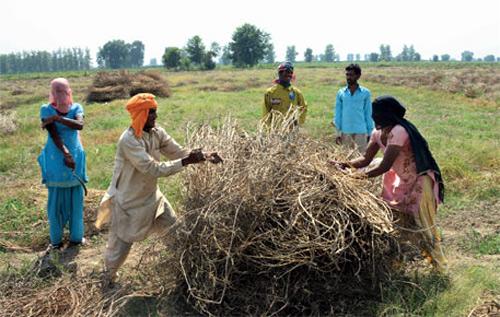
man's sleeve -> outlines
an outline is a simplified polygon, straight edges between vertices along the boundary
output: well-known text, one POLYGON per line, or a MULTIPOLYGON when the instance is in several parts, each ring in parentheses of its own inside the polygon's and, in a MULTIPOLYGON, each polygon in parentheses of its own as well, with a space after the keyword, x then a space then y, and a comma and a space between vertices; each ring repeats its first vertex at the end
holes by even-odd
POLYGON ((271 106, 270 93, 268 92, 266 92, 264 96, 264 101, 262 109, 262 118, 261 116, 262 121, 266 123, 269 121, 268 115, 272 108, 271 106), (267 118, 268 120, 266 120, 267 118))
POLYGON ((169 135, 168 135, 163 129, 159 130, 160 144, 160 152, 167 157, 172 160, 177 159, 181 159, 187 157, 189 154, 189 150, 185 149, 181 146, 169 135))
POLYGON ((340 92, 338 92, 336 96, 336 100, 334 108, 334 113, 335 113, 334 117, 334 121, 337 133, 337 136, 340 136, 342 129, 342 114, 343 104, 340 92))
POLYGON ((126 138, 121 140, 118 146, 122 148, 124 155, 138 171, 144 174, 148 174, 155 177, 165 177, 176 173, 183 169, 181 159, 165 162, 158 162, 154 160, 154 158, 147 153, 142 145, 137 139, 130 138, 126 138))
POLYGON ((372 132, 374 128, 374 123, 372 117, 372 112, 371 95, 368 91, 364 104, 365 121, 367 132, 369 136, 372 132))

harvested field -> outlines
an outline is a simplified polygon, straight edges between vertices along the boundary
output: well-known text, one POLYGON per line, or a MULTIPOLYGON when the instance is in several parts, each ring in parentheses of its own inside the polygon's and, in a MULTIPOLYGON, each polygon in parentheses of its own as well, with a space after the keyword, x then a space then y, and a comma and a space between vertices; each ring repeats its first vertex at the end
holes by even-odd
POLYGON ((494 67, 482 69, 451 69, 431 70, 423 69, 416 67, 414 69, 395 67, 389 67, 382 70, 370 70, 370 73, 363 74, 363 79, 369 81, 392 85, 403 86, 414 88, 424 87, 434 90, 446 91, 452 93, 460 93, 469 98, 477 98, 482 97, 493 101, 500 102, 500 74, 498 67, 494 67))
MULTIPOLYGON (((229 156, 221 152, 226 161, 222 166, 196 166, 159 181, 161 190, 169 199, 181 219, 191 220, 199 214, 201 227, 194 227, 193 234, 201 233, 205 237, 216 221, 223 221, 224 234, 212 234, 202 246, 198 237, 186 237, 186 232, 180 231, 179 241, 190 244, 190 250, 204 250, 203 259, 218 251, 211 265, 201 266, 191 253, 183 256, 183 267, 203 268, 200 273, 208 272, 206 282, 213 284, 195 289, 202 281, 187 270, 190 291, 180 265, 180 248, 166 244, 154 237, 135 245, 121 270, 117 288, 101 289, 102 257, 107 238, 106 230, 97 232, 92 226, 98 204, 111 179, 117 140, 130 121, 123 99, 105 104, 85 104, 87 90, 97 72, 25 74, 0 77, 0 111, 15 111, 16 131, 0 136, 0 316, 187 316, 208 315, 202 309, 237 316, 237 311, 266 309, 274 299, 282 315, 379 316, 481 316, 498 313, 499 283, 499 226, 498 119, 500 100, 486 93, 475 98, 467 97, 461 85, 449 90, 443 83, 462 80, 466 85, 495 87, 495 78, 487 74, 499 74, 499 64, 463 63, 422 63, 363 64, 361 83, 370 89, 373 97, 384 94, 399 96, 408 108, 408 117, 425 136, 442 169, 447 187, 446 201, 438 210, 438 222, 443 231, 443 242, 450 266, 446 274, 433 274, 424 259, 418 254, 401 263, 403 272, 394 274, 384 283, 382 274, 375 290, 367 269, 360 271, 361 281, 355 279, 340 292, 336 291, 343 281, 336 281, 333 287, 324 280, 335 272, 317 273, 315 264, 328 263, 313 250, 289 275, 290 280, 270 277, 265 285, 261 277, 283 267, 267 268, 253 275, 264 291, 272 291, 268 298, 251 307, 252 298, 245 299, 244 306, 234 309, 234 304, 242 286, 250 282, 243 267, 249 249, 238 243, 251 234, 248 230, 235 230, 234 241, 238 247, 227 248, 233 224, 241 225, 243 209, 223 215, 202 205, 198 210, 186 210, 188 198, 196 193, 185 182, 186 178, 197 181, 202 176, 241 178, 229 156), (36 159, 47 137, 46 131, 40 129, 38 116, 40 104, 46 103, 50 80, 61 76, 69 79, 75 101, 84 104, 86 126, 81 135, 88 158, 89 194, 85 200, 85 236, 90 243, 81 248, 75 257, 71 248, 64 250, 56 263, 58 276, 39 276, 35 270, 49 241, 48 225, 46 212, 47 190, 40 182, 39 168, 36 159), (194 298, 191 294, 204 298, 215 298, 217 302, 209 304, 194 298), (417 85, 412 83, 426 81, 424 71, 437 80, 417 85), (402 84, 390 81, 398 76, 408 77, 402 84), (217 304, 224 286, 226 290, 221 304, 217 304), (225 260, 231 270, 226 281, 225 260), (289 285, 287 298, 283 297, 285 285, 289 285), (373 75, 385 76, 375 80, 367 79, 373 75), (222 270, 210 277, 212 268, 222 270), (219 247, 211 237, 221 238, 219 247), (291 285, 308 285, 294 290, 291 285), (214 293, 206 295, 210 286, 214 293)), ((227 68, 204 72, 169 72, 159 67, 155 69, 172 84, 173 98, 159 98, 159 124, 182 145, 191 146, 183 137, 190 122, 202 126, 207 124, 214 128, 208 135, 217 135, 221 117, 231 114, 248 133, 235 127, 236 135, 229 139, 247 144, 257 142, 255 130, 261 114, 262 97, 275 75, 275 68, 242 70, 227 68), (209 87, 211 92, 201 91, 203 86, 209 87)), ((327 159, 349 155, 333 145, 335 136, 330 124, 336 92, 345 84, 343 63, 316 66, 312 63, 296 65, 297 83, 310 107, 300 140, 320 144, 316 149, 327 159)), ((226 185, 209 190, 224 189, 233 205, 241 184, 230 179, 226 185)), ((211 139, 197 143, 207 150, 232 150, 231 144, 219 144, 211 139)), ((380 183, 348 179, 376 195, 380 196, 380 183)), ((291 193, 282 200, 267 201, 277 212, 282 205, 295 201, 295 212, 301 212, 291 193)), ((248 170, 243 159, 241 173, 254 180, 265 177, 248 170)), ((320 165, 317 172, 307 170, 299 175, 321 175, 322 171, 336 173, 320 165)), ((290 147, 286 153, 295 153, 303 144, 289 141, 290 147)), ((212 209, 230 206, 228 202, 210 201, 212 209)), ((301 246, 314 234, 308 233, 296 238, 301 246)), ((271 170, 279 166, 284 153, 269 164, 271 170)), ((323 158, 313 157, 306 166, 316 166, 323 158)), ((312 186, 323 186, 319 176, 311 181, 312 186)), ((267 157, 267 152, 253 154, 256 160, 267 157)), ((245 197, 253 196, 254 187, 247 187, 245 197)), ((259 211, 252 214, 262 220, 266 213, 259 211)), ((270 231, 270 227, 255 223, 255 227, 270 231)), ((267 246, 272 248, 283 240, 277 239, 267 246)), ((393 259, 393 253, 388 253, 386 265, 393 259)), ((248 153, 252 154, 258 145, 251 145, 248 153)), ((299 159, 293 166, 305 168, 299 159)), ((301 195, 301 202, 307 201, 311 197, 301 195)), ((255 271, 255 262, 247 265, 255 271)), ((250 246, 255 247, 255 240, 249 240, 250 246)), ((330 177, 336 179, 343 176, 335 174, 330 177)))

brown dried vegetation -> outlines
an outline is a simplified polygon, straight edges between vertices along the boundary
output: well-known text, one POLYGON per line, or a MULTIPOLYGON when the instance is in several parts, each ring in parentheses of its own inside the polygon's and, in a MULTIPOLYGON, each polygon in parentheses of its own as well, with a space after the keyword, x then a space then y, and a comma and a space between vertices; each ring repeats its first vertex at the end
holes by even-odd
MULTIPOLYGON (((218 151, 225 159, 223 164, 190 171, 186 181, 184 202, 186 211, 175 235, 169 235, 168 245, 171 252, 157 267, 176 267, 178 289, 187 296, 197 310, 208 315, 227 315, 320 314, 342 310, 341 300, 356 293, 358 299, 374 292, 374 287, 390 273, 388 263, 396 256, 392 214, 382 201, 365 188, 370 187, 369 180, 355 179, 327 164, 325 158, 333 153, 339 158, 346 155, 335 147, 324 145, 286 128, 272 128, 270 133, 261 132, 253 136, 239 130, 233 122, 227 122, 216 130, 205 125, 190 137, 192 147, 203 146, 218 151)), ((173 278, 171 270, 156 272, 166 280, 173 278)))
POLYGON ((143 71, 132 74, 125 70, 122 70, 117 72, 99 72, 97 73, 91 86, 89 87, 87 97, 86 96, 87 102, 106 102, 118 99, 126 99, 138 93, 151 93, 159 97, 168 97, 172 94, 168 84, 159 72, 151 71, 143 71))

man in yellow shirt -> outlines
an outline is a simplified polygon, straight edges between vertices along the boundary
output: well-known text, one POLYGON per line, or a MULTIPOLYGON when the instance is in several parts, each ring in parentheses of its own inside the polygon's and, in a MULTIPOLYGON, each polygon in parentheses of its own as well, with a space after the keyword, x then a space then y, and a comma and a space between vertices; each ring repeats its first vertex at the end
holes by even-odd
POLYGON ((272 111, 277 111, 281 113, 285 116, 293 112, 298 108, 298 118, 294 120, 294 124, 304 125, 307 109, 307 105, 300 90, 291 84, 294 68, 291 62, 283 62, 278 67, 278 79, 274 80, 275 84, 266 91, 263 109, 262 119, 268 126, 273 119, 273 115, 272 111))

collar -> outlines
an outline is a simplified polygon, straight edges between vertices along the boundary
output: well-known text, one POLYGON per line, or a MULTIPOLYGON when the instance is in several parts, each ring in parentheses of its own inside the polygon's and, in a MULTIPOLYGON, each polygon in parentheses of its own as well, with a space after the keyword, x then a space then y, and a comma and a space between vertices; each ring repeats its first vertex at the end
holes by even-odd
MULTIPOLYGON (((344 89, 344 92, 350 91, 349 89, 349 85, 346 85, 344 89)), ((360 86, 358 82, 357 87, 355 91, 359 91, 357 90, 361 91, 361 84, 360 86)))

